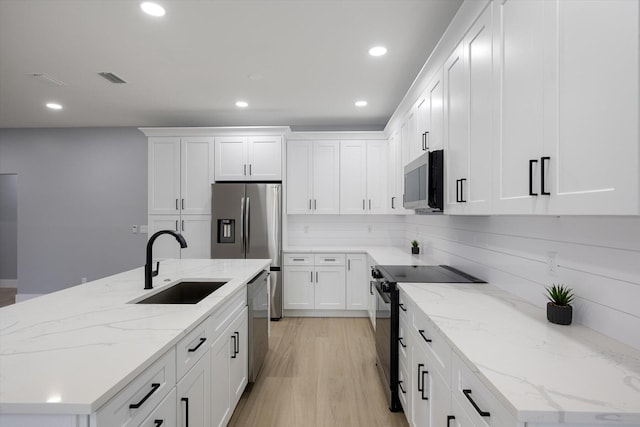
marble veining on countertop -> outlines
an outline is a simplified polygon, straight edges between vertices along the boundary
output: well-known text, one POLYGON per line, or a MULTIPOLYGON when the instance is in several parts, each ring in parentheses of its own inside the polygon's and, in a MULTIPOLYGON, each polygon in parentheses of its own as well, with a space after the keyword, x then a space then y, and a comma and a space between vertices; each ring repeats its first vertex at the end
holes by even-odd
POLYGON ((528 422, 610 424, 640 426, 640 351, 580 325, 560 326, 547 322, 545 308, 533 305, 490 284, 417 284, 401 283, 400 287, 429 317, 446 337, 455 352, 472 367, 476 374, 518 421, 528 422))
POLYGON ((132 379, 174 345, 189 331, 238 291, 258 272, 270 265, 270 260, 166 260, 161 262, 159 275, 153 279, 155 290, 144 290, 144 268, 139 268, 49 294, 0 309, 0 413, 88 414, 95 411, 132 379), (213 279, 229 282, 197 304, 180 305, 130 304, 129 302, 173 284, 182 279, 208 280, 213 279))

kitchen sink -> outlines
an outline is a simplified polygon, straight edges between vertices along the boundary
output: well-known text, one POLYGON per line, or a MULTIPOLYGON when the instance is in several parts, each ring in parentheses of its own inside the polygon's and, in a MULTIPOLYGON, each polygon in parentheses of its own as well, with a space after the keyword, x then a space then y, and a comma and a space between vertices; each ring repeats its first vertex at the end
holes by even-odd
POLYGON ((228 282, 209 282, 187 281, 182 281, 158 293, 136 302, 136 304, 196 304, 228 282))

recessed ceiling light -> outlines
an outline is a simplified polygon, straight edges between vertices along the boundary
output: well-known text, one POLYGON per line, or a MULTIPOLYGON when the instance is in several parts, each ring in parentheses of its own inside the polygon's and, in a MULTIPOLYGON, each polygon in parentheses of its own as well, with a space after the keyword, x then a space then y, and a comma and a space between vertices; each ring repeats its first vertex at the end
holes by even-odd
POLYGON ((236 106, 240 108, 244 108, 248 107, 248 103, 244 101, 237 101, 235 104, 236 106))
POLYGON ((367 101, 361 100, 355 102, 355 106, 360 107, 364 107, 368 105, 367 101))
POLYGON ((387 49, 385 47, 381 46, 377 46, 370 49, 369 50, 369 54, 372 56, 382 56, 386 54, 387 53, 387 49))
POLYGON ((141 9, 146 13, 152 16, 156 17, 160 17, 165 15, 165 10, 163 7, 156 3, 150 2, 144 2, 140 4, 141 9))
POLYGON ((53 110, 60 110, 63 108, 61 104, 51 102, 46 104, 46 107, 53 110))

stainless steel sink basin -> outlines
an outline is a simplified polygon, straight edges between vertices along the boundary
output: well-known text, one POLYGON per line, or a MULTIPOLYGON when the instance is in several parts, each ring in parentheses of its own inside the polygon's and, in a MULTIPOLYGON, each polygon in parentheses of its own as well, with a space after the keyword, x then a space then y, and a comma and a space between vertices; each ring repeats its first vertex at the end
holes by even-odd
POLYGON ((208 282, 184 281, 179 282, 167 289, 137 302, 135 304, 196 304, 228 282, 208 282))

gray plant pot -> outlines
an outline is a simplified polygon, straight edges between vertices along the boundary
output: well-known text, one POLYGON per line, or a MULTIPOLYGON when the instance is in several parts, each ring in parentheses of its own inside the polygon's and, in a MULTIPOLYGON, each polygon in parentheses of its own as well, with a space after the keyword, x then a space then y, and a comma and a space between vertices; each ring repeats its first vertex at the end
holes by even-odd
POLYGON ((547 318, 549 322, 556 324, 563 325, 567 325, 571 324, 572 320, 572 305, 563 306, 559 306, 551 302, 547 302, 547 318))

